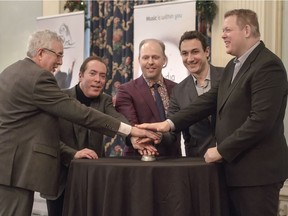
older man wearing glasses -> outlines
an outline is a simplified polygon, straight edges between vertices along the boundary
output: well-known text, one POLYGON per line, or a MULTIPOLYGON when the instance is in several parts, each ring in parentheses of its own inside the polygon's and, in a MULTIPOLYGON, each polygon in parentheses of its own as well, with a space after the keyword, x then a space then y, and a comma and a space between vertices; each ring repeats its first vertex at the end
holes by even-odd
POLYGON ((60 117, 101 133, 110 136, 117 134, 130 135, 136 137, 147 137, 152 138, 156 142, 161 138, 157 134, 146 130, 135 128, 101 112, 83 105, 60 90, 52 73, 62 64, 63 50, 63 41, 57 34, 48 30, 35 32, 31 35, 28 46, 27 58, 19 61, 7 67, 0 75, 0 187, 0 215, 10 216, 14 215, 31 216, 34 195, 34 191, 38 191, 43 194, 49 196, 56 196, 58 191, 58 187, 60 164, 60 155, 64 163, 68 163, 72 158, 84 158, 95 159, 97 156, 95 152, 89 149, 84 149, 78 152, 65 146, 60 147, 58 117, 60 117))

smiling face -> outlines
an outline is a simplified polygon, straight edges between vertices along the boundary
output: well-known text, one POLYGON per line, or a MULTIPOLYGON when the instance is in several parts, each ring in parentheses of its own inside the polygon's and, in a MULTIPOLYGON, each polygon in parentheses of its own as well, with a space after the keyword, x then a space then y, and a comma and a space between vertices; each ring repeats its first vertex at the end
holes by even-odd
POLYGON ((182 59, 184 65, 191 74, 200 74, 209 67, 209 64, 208 59, 210 51, 208 47, 204 51, 200 40, 196 39, 187 39, 182 41, 180 47, 180 51, 182 59))
POLYGON ((92 60, 87 63, 87 64, 84 72, 80 72, 79 75, 79 85, 85 96, 90 98, 94 98, 99 96, 102 92, 106 82, 106 77, 107 69, 105 64, 104 63, 97 60, 92 60))
POLYGON ((63 51, 63 47, 62 43, 56 41, 52 41, 50 47, 48 48, 49 47, 44 47, 38 50, 37 57, 37 64, 41 67, 53 73, 54 71, 55 73, 57 69, 61 64, 62 66, 63 51))
POLYGON ((247 29, 247 28, 239 26, 237 22, 237 16, 235 15, 231 15, 233 16, 229 16, 224 19, 223 28, 222 38, 224 41, 226 49, 226 53, 234 56, 239 57, 244 54, 247 49, 246 44, 246 40, 248 36, 247 29))
POLYGON ((162 69, 163 67, 166 63, 166 58, 162 48, 158 42, 151 40, 149 40, 145 43, 144 43, 140 49, 139 62, 141 69, 143 74, 146 79, 154 81, 158 81, 162 75, 162 69))

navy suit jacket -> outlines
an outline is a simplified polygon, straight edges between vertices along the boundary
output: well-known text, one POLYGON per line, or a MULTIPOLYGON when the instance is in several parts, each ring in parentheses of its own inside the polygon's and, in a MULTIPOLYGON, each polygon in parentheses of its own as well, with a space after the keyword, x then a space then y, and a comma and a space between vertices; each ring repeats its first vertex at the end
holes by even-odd
POLYGON ((287 99, 287 78, 286 71, 282 62, 276 55, 266 48, 262 41, 251 53, 246 60, 231 85, 231 81, 234 67, 233 59, 225 67, 224 73, 218 87, 212 88, 209 92, 199 96, 195 102, 191 104, 186 108, 181 110, 170 118, 173 122, 177 130, 181 130, 207 116, 217 108, 216 130, 215 134, 218 144, 217 148, 223 159, 226 174, 227 184, 230 186, 251 186, 271 184, 283 181, 288 177, 288 150, 284 134, 284 126, 283 121, 285 114, 287 99))
MULTIPOLYGON (((143 76, 142 76, 134 80, 132 80, 127 83, 121 85, 118 90, 116 98, 116 110, 124 115, 132 125, 136 124, 160 122, 161 121, 157 107, 155 101, 147 84, 143 76)), ((173 133, 166 133, 163 135, 162 142, 159 144, 158 149, 160 155, 168 155, 172 156, 181 155, 181 151, 180 140, 179 136, 173 133)), ((164 83, 167 89, 168 95, 170 96, 172 89, 176 84, 176 83, 170 80, 164 78, 164 83)))
MULTIPOLYGON (((208 148, 215 145, 215 141, 214 137, 216 112, 207 118, 206 118, 186 128, 182 132, 185 146, 186 156, 203 157, 205 153, 208 148)), ((171 96, 170 101, 168 112, 168 117, 174 114, 187 106, 196 99, 198 98, 198 95, 193 77, 190 75, 181 82, 173 88, 171 96)), ((210 70, 211 88, 217 85, 223 73, 224 68, 220 67, 215 67, 210 64, 210 70)))

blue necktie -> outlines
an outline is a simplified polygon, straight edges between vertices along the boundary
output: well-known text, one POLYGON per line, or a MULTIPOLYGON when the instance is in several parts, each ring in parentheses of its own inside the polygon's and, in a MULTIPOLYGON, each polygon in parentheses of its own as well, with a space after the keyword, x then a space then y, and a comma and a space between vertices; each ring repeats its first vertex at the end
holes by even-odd
POLYGON ((154 85, 153 83, 154 92, 155 100, 157 107, 157 108, 159 112, 161 121, 164 121, 166 119, 165 115, 165 111, 161 97, 158 91, 158 88, 160 85, 156 83, 154 85))

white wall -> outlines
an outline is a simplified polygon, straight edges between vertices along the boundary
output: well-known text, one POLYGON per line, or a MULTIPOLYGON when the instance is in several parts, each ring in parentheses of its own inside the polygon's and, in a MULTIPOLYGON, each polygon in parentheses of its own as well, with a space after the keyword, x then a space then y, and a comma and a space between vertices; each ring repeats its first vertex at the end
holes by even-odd
POLYGON ((36 17, 42 16, 42 1, 0 1, 0 15, 1 13, 0 23, 0 73, 9 65, 17 60, 22 59, 26 56, 26 51, 27 41, 30 34, 35 31, 36 27, 36 17))

